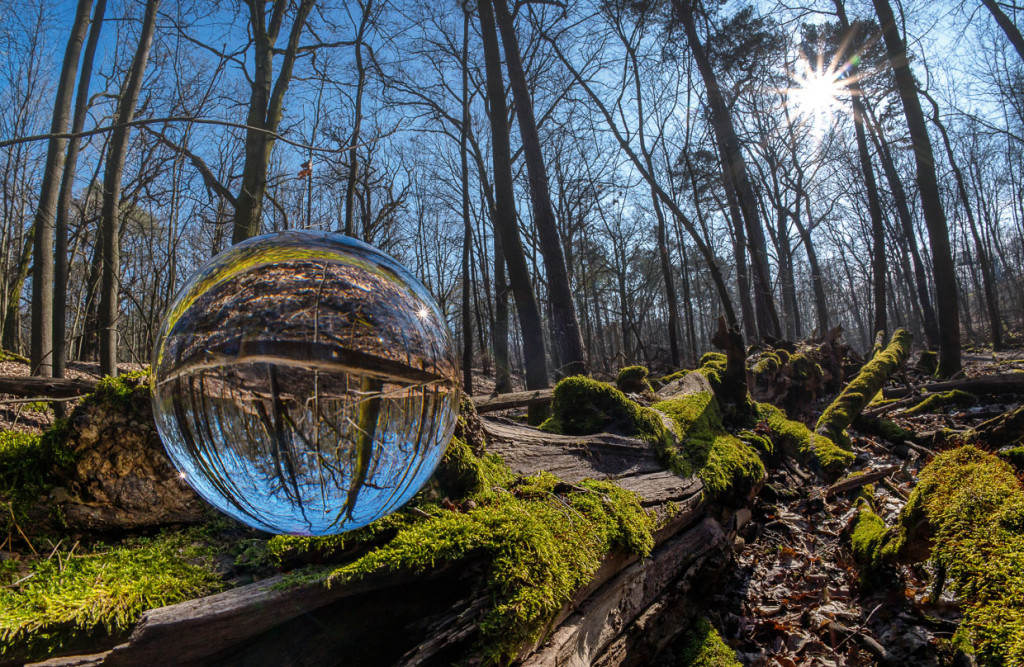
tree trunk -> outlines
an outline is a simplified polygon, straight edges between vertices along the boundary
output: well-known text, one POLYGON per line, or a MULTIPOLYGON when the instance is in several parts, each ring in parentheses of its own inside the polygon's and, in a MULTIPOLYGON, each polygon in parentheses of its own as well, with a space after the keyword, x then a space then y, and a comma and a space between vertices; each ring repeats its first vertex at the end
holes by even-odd
POLYGON ((934 278, 936 284, 939 331, 939 375, 945 378, 961 370, 960 329, 956 275, 950 247, 948 229, 937 181, 934 157, 918 95, 916 82, 910 69, 905 46, 898 32, 893 13, 888 0, 872 0, 881 24, 890 62, 893 68, 898 89, 908 123, 917 169, 917 181, 922 203, 922 209, 929 232, 934 278))
MULTIPOLYGON (((68 267, 70 260, 67 252, 68 230, 68 218, 73 196, 73 190, 81 142, 80 138, 71 138, 68 143, 67 154, 57 202, 55 230, 53 319, 53 377, 63 377, 67 357, 66 320, 68 267)), ((89 87, 96 49, 104 20, 106 0, 97 0, 82 62, 71 132, 75 135, 83 130, 89 103, 89 87)))
POLYGON ((996 21, 1018 53, 1022 60, 1024 60, 1024 38, 1015 24, 1001 9, 995 0, 982 0, 982 4, 990 11, 996 21))
MULTIPOLYGON (((39 200, 34 219, 33 275, 30 358, 32 373, 46 377, 52 376, 53 352, 53 327, 54 273, 53 251, 55 227, 55 210, 68 139, 52 136, 49 140, 39 200)), ((70 109, 81 52, 88 28, 92 0, 79 0, 73 24, 66 48, 57 87, 50 129, 51 135, 64 134, 68 128, 70 109)))
POLYGON ((470 213, 469 173, 467 148, 470 119, 468 50, 470 18, 468 9, 463 6, 463 44, 461 60, 462 72, 462 121, 460 132, 461 182, 462 190, 462 208, 464 227, 464 233, 462 253, 462 323, 463 349, 462 353, 463 391, 466 395, 472 395, 473 391, 472 375, 473 329, 471 307, 471 253, 473 228, 470 213))
POLYGON ((344 234, 351 237, 355 237, 354 222, 354 202, 358 171, 358 160, 357 145, 359 141, 362 121, 362 101, 365 85, 365 67, 362 56, 366 28, 372 5, 372 1, 361 7, 362 15, 355 41, 355 60, 357 76, 357 82, 355 95, 353 128, 350 139, 348 174, 346 182, 345 209, 345 221, 344 234))
POLYGON ((978 226, 971 206, 962 172, 956 160, 947 131, 940 118, 938 106, 933 97, 926 95, 933 108, 932 120, 939 132, 956 181, 958 194, 965 211, 981 270, 982 283, 993 346, 993 350, 997 351, 1003 348, 1001 319, 999 312, 998 293, 991 260, 978 231, 978 226))
MULTIPOLYGON (((859 74, 858 60, 850 64, 848 79, 853 83, 850 89, 859 161, 864 178, 872 233, 872 282, 874 307, 873 330, 875 334, 882 332, 887 337, 886 292, 887 259, 885 253, 885 233, 883 216, 870 154, 868 148, 864 125, 865 111, 857 85, 859 74)), ((834 0, 841 27, 849 34, 851 26, 846 14, 844 0, 834 0)))
POLYGON ((561 367, 556 369, 556 376, 586 375, 587 369, 581 335, 561 243, 550 196, 549 184, 533 108, 533 103, 528 87, 513 21, 505 0, 494 0, 493 6, 505 53, 507 70, 515 102, 530 190, 534 222, 539 238, 539 248, 543 257, 548 286, 548 294, 551 310, 554 341, 561 367))
MULTIPOLYGON (((485 59, 488 111, 492 131, 493 173, 495 196, 495 208, 493 212, 496 236, 500 237, 511 290, 514 298, 520 323, 527 389, 539 389, 549 386, 543 330, 539 309, 530 282, 529 271, 520 238, 516 219, 508 128, 498 40, 492 6, 489 0, 481 0, 478 5, 485 59)), ((542 413, 534 410, 532 416, 535 420, 542 413)))
MULTIPOLYGON (((931 349, 937 348, 939 341, 939 331, 935 312, 929 292, 925 268, 918 245, 906 193, 889 150, 889 146, 879 123, 875 122, 870 126, 873 130, 872 134, 887 179, 891 189, 904 240, 909 249, 912 261, 918 298, 921 310, 927 346, 931 349)), ((860 102, 865 103, 863 97, 860 102)))
POLYGON ((246 129, 245 152, 245 165, 243 169, 241 189, 236 199, 232 243, 237 243, 259 234, 262 226, 262 211, 267 182, 267 169, 275 139, 269 134, 277 131, 282 115, 284 97, 290 82, 304 24, 316 0, 303 0, 299 3, 278 77, 273 80, 273 60, 276 42, 289 4, 287 0, 273 0, 269 25, 266 20, 266 3, 261 0, 247 0, 254 48, 254 75, 252 79, 249 108, 246 123, 251 129, 246 129))
POLYGON ((133 117, 150 51, 160 0, 148 0, 138 44, 124 88, 119 99, 115 116, 118 126, 112 131, 103 183, 103 201, 101 218, 102 252, 102 261, 99 328, 100 332, 100 372, 104 375, 117 376, 117 327, 119 296, 119 269, 120 263, 119 248, 121 183, 131 127, 127 126, 133 117))
POLYGON ((759 337, 778 339, 782 334, 778 313, 775 306, 768 269, 766 241, 758 213, 756 201, 739 140, 721 89, 709 58, 697 34, 691 0, 672 0, 673 7, 684 28, 689 47, 705 85, 708 105, 723 166, 726 189, 733 188, 744 221, 754 280, 754 297, 759 337))
POLYGON ((25 236, 20 261, 10 288, 10 294, 3 323, 2 340, 2 348, 17 353, 21 353, 21 321, 20 300, 25 281, 31 269, 30 257, 32 257, 35 238, 35 222, 33 222, 25 236))

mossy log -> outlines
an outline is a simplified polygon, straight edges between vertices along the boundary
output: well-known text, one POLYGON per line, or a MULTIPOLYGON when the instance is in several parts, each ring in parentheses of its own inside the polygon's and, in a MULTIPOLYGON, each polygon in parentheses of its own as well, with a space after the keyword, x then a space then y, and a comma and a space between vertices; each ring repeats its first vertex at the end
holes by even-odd
MULTIPOLYGON (((129 638, 94 655, 73 657, 79 664, 116 665, 156 664, 193 665, 291 664, 446 665, 466 657, 479 640, 486 611, 493 605, 491 592, 480 584, 489 566, 485 553, 417 570, 404 569, 325 586, 322 579, 304 579, 282 575, 211 596, 145 612, 129 638)), ((642 507, 658 517, 651 554, 644 558, 620 549, 609 552, 594 572, 550 620, 542 640, 522 647, 516 662, 533 665, 578 664, 624 664, 623 646, 636 646, 644 638, 634 624, 679 607, 664 601, 681 593, 708 559, 724 557, 731 539, 727 510, 709 506, 703 482, 697 477, 682 478, 662 468, 650 442, 639 437, 602 433, 590 435, 556 435, 500 419, 482 420, 489 453, 502 455, 514 474, 525 476, 541 471, 554 472, 564 487, 590 483, 582 480, 608 480, 639 495, 642 507)))
POLYGON ((860 372, 844 389, 822 414, 817 423, 815 430, 818 434, 826 436, 839 443, 846 439, 845 430, 878 393, 894 371, 904 363, 909 353, 911 336, 907 331, 901 329, 896 332, 886 349, 878 354, 862 368, 860 372))
POLYGON ((894 387, 883 389, 883 395, 885 399, 902 398, 915 392, 924 391, 934 393, 955 390, 960 390, 977 395, 997 395, 1005 393, 1024 393, 1024 373, 1009 373, 997 374, 939 382, 935 382, 909 387, 894 387))

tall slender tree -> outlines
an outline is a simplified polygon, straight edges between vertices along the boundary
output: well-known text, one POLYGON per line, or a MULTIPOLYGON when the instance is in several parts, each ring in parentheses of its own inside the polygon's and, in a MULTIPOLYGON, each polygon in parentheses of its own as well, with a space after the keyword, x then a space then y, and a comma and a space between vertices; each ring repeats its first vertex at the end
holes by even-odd
MULTIPOLYGON (((511 162, 511 153, 498 39, 491 0, 479 0, 478 9, 485 61, 487 101, 492 138, 493 173, 495 204, 492 213, 496 236, 500 236, 503 255, 508 272, 509 286, 514 298, 520 323, 527 389, 546 388, 549 384, 541 315, 530 281, 529 270, 519 234, 516 217, 511 162)), ((537 420, 539 412, 531 417, 537 420)))
POLYGON ((493 0, 495 14, 505 53, 506 67, 515 102, 515 110, 519 126, 531 197, 534 224, 539 238, 539 246, 544 262, 552 320, 553 344, 558 350, 557 357, 563 366, 555 370, 561 376, 585 374, 587 370, 580 330, 558 229, 551 200, 548 178, 533 108, 533 101, 529 91, 513 19, 505 0, 493 0))
POLYGON ((102 263, 99 328, 100 332, 100 372, 105 375, 117 376, 118 311, 120 287, 120 206, 122 179, 130 132, 130 128, 150 53, 160 0, 147 0, 140 36, 124 86, 119 97, 115 117, 115 127, 112 131, 103 181, 103 200, 101 217, 102 263))
POLYGON ((948 377, 961 370, 960 327, 957 280, 950 245, 949 233, 936 173, 934 155, 918 93, 917 84, 910 68, 906 46, 898 31, 895 18, 888 0, 873 0, 906 118, 917 168, 917 181, 925 222, 928 229, 936 291, 939 331, 939 376, 948 377))
POLYGON ((55 225, 55 210, 65 158, 67 139, 59 136, 67 131, 72 97, 82 48, 88 28, 92 0, 79 0, 65 51, 57 88, 50 127, 50 134, 39 200, 35 214, 34 229, 30 359, 33 375, 52 376, 54 271, 53 252, 55 225))

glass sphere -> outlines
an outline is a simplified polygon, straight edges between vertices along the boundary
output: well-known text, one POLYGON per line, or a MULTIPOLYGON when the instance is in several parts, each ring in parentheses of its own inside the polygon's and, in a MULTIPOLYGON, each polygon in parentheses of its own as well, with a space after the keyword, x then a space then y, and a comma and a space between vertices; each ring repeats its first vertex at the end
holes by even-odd
POLYGON ((161 327, 153 357, 152 398, 157 427, 168 455, 185 480, 206 500, 225 513, 254 527, 274 533, 311 535, 334 534, 361 527, 401 507, 424 485, 441 459, 455 427, 459 403, 456 352, 442 314, 424 286, 403 266, 377 249, 342 235, 310 231, 289 231, 252 238, 217 255, 188 281, 171 305, 161 327))

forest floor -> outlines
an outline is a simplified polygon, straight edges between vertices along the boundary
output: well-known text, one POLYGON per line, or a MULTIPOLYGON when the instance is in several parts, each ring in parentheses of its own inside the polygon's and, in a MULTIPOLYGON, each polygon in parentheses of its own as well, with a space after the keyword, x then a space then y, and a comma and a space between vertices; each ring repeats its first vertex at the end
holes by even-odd
MULTIPOLYGON (((753 515, 736 544, 736 566, 723 572, 708 603, 708 617, 746 665, 783 665, 857 666, 884 663, 908 666, 950 664, 953 654, 947 643, 961 619, 949 592, 933 601, 926 566, 904 567, 884 581, 863 581, 849 549, 849 533, 856 515, 855 502, 861 488, 826 498, 827 486, 789 458, 782 465, 770 471, 767 483, 751 507, 753 515)), ((890 525, 894 524, 930 455, 851 431, 857 460, 852 473, 898 465, 898 470, 872 487, 874 509, 890 525)), ((919 432, 944 428, 967 429, 1021 404, 1022 396, 1013 394, 983 398, 968 408, 954 407, 907 418, 897 411, 887 416, 905 428, 919 432)), ((971 377, 1024 370, 1024 349, 1001 353, 965 356, 965 375, 971 377)), ((912 369, 893 380, 918 384, 926 378, 912 369)))

